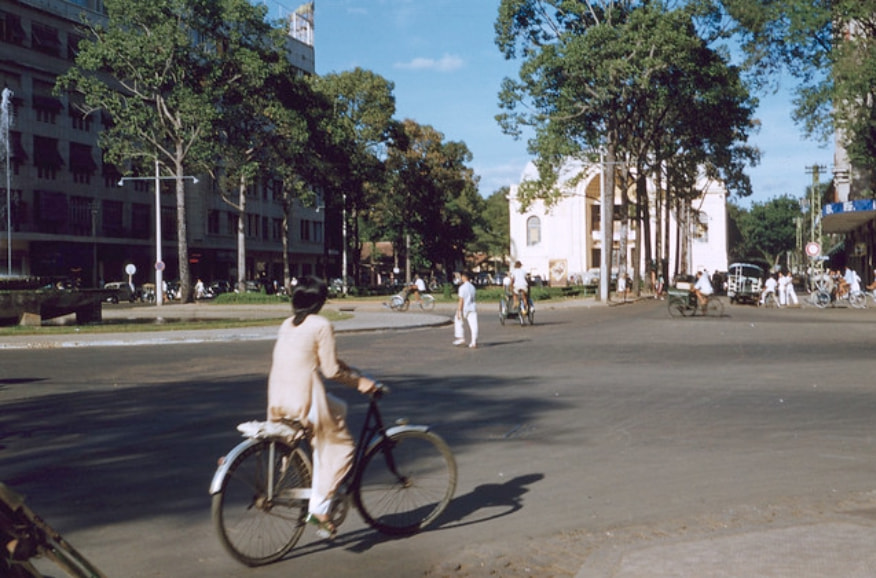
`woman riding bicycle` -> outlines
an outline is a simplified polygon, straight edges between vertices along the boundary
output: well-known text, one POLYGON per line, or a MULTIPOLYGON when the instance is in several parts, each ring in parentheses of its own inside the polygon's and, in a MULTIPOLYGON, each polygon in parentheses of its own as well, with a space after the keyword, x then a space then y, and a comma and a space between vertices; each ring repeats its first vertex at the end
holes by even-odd
POLYGON ((367 394, 371 393, 376 385, 373 380, 364 376, 337 358, 334 332, 330 322, 317 314, 326 301, 328 290, 324 282, 314 277, 306 277, 299 281, 292 294, 293 316, 282 322, 273 353, 273 360, 268 382, 268 420, 273 421, 297 421, 312 429, 313 468, 312 493, 309 502, 307 522, 317 527, 319 536, 330 538, 334 536, 336 530, 330 520, 331 500, 352 463, 354 442, 346 424, 346 403, 325 391, 322 376, 367 394))

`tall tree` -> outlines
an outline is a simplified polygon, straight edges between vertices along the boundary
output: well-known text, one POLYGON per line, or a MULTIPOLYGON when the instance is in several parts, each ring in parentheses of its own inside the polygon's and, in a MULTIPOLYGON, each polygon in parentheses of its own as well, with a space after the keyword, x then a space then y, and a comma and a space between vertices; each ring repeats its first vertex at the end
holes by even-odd
POLYGON ((360 226, 367 226, 369 209, 373 205, 375 193, 381 188, 384 177, 382 163, 395 109, 394 84, 377 74, 360 68, 349 71, 329 74, 311 79, 314 90, 325 98, 331 107, 332 120, 325 125, 327 137, 337 152, 343 150, 344 162, 335 164, 324 187, 327 202, 346 222, 347 229, 351 231, 354 278, 360 279, 360 257, 363 241, 360 226))
POLYGON ((220 118, 223 93, 247 74, 254 60, 239 62, 242 52, 223 48, 264 42, 261 38, 250 33, 257 22, 264 20, 265 8, 253 5, 245 0, 221 0, 214 2, 191 0, 105 0, 107 19, 103 22, 86 22, 88 36, 81 42, 74 66, 58 80, 58 90, 82 92, 87 112, 106 111, 114 123, 100 134, 100 143, 109 161, 134 170, 144 169, 157 161, 166 175, 176 177, 176 209, 179 273, 183 298, 191 300, 185 189, 183 177, 188 173, 209 172, 215 161, 214 126, 220 118))
POLYGON ((800 202, 786 194, 761 203, 754 202, 749 210, 736 210, 729 213, 736 216, 736 222, 742 241, 742 248, 733 248, 733 252, 740 256, 751 257, 760 257, 777 266, 782 255, 796 249, 797 217, 801 216, 800 202))
MULTIPOLYGON (((705 163, 733 178, 728 183, 746 188, 738 168, 753 158, 752 151, 737 146, 747 138, 753 105, 733 68, 698 33, 712 25, 716 15, 710 2, 694 0, 671 3, 656 1, 610 0, 575 2, 556 0, 502 0, 496 25, 496 42, 507 58, 523 55, 518 81, 504 80, 499 104, 507 111, 497 118, 505 131, 516 136, 527 126, 535 132, 528 146, 536 156, 540 179, 520 185, 521 206, 538 197, 551 203, 563 194, 555 185, 559 168, 571 158, 594 160, 594 150, 601 149, 605 155, 604 183, 613 196, 617 165, 622 207, 620 239, 626 241, 629 216, 642 213, 626 209, 632 182, 667 159, 685 155, 698 162, 676 163, 675 174, 684 170, 688 181, 695 182, 705 163)), ((612 223, 613 202, 602 208, 612 223)), ((625 260, 626 250, 621 246, 620 258, 625 260)))
POLYGON ((721 0, 728 14, 736 21, 752 76, 761 86, 772 88, 776 86, 783 70, 788 70, 797 82, 794 117, 802 126, 805 135, 827 142, 839 130, 851 159, 859 168, 868 169, 871 173, 865 187, 876 191, 876 107, 876 0, 788 0, 781 2, 769 0, 721 0))
POLYGON ((508 262, 508 250, 511 245, 510 232, 510 219, 508 197, 510 193, 509 187, 505 186, 495 191, 484 200, 482 209, 479 213, 481 217, 474 230, 476 239, 469 247, 470 251, 484 253, 489 259, 493 260, 497 270, 508 262))
POLYGON ((402 254, 418 267, 440 265, 446 272, 462 265, 466 247, 474 238, 474 226, 480 199, 477 193, 477 180, 472 171, 466 164, 471 161, 471 154, 463 143, 443 140, 444 135, 428 125, 421 125, 409 119, 396 124, 386 161, 387 181, 375 203, 374 220, 383 234, 393 242, 397 254, 402 254))

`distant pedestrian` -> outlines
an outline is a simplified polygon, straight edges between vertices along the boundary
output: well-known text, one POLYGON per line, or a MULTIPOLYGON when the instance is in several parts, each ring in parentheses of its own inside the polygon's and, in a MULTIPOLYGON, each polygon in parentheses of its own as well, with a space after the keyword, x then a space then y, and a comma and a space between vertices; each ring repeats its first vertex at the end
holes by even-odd
POLYGON ((458 346, 465 344, 465 324, 467 324, 469 329, 470 335, 469 348, 477 348, 478 336, 478 318, 476 306, 476 290, 474 286, 470 281, 470 274, 467 272, 463 272, 460 277, 461 281, 458 291, 458 300, 457 309, 454 319, 454 338, 453 345, 458 346))

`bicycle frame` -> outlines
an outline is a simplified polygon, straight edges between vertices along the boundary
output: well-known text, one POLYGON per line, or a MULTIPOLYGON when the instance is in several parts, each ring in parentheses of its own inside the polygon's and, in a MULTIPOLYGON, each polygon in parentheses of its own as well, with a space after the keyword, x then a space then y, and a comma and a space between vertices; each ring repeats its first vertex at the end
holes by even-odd
MULTIPOLYGON (((342 483, 342 487, 347 487, 345 494, 349 494, 349 490, 360 482, 361 469, 364 458, 372 449, 396 433, 407 431, 429 432, 429 426, 403 423, 389 428, 385 426, 376 401, 382 396, 377 392, 370 397, 368 411, 355 447, 352 466, 342 483)), ((265 439, 279 439, 278 436, 264 435, 266 436, 249 437, 231 450, 222 460, 214 475, 210 485, 209 494, 213 495, 220 492, 225 478, 231 465, 239 455, 255 444, 261 443, 265 439)), ((306 500, 310 498, 311 488, 300 488, 292 491, 284 490, 284 498, 299 500, 306 500)), ((269 472, 269 479, 274 479, 273 467, 275 447, 272 443, 270 447, 269 472)), ((392 463, 391 453, 386 453, 387 465, 394 475, 399 475, 392 463)), ((274 500, 273 489, 269 484, 267 500, 274 500)))
POLYGON ((39 557, 48 558, 70 576, 89 578, 105 578, 104 574, 98 569, 82 554, 68 542, 53 528, 25 504, 24 496, 0 482, 0 519, 3 531, 2 544, 4 551, 1 555, 8 557, 7 563, 18 567, 21 571, 33 576, 42 576, 29 561, 39 557))
MULTIPOLYGON (((368 410, 355 449, 352 466, 344 482, 352 481, 354 486, 360 483, 361 468, 365 457, 376 446, 397 433, 407 431, 429 432, 429 426, 421 425, 410 425, 405 422, 386 429, 376 401, 382 396, 377 393, 370 397, 368 410)), ((401 477, 396 470, 390 452, 384 452, 389 470, 401 479, 401 477)))

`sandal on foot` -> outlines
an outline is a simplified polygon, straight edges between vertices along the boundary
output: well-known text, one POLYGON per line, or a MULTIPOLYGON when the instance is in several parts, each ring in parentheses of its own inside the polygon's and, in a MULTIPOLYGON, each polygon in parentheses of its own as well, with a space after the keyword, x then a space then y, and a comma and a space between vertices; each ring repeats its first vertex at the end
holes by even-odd
POLYGON ((306 520, 307 523, 315 527, 317 536, 321 538, 330 540, 335 537, 337 530, 334 525, 330 520, 322 521, 313 514, 309 514, 306 520))

